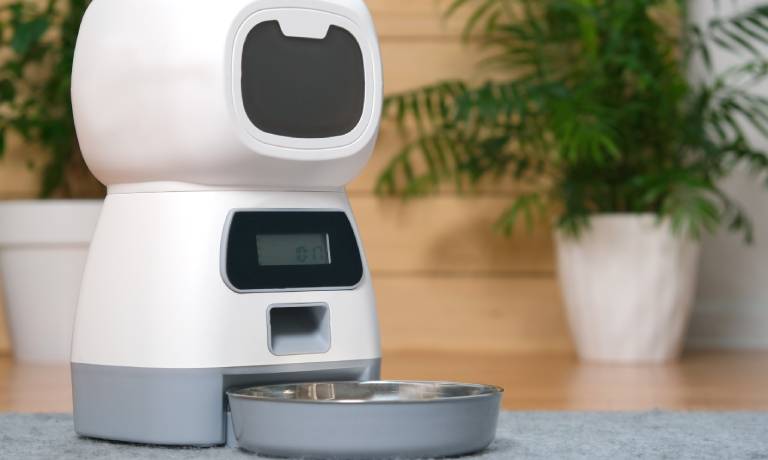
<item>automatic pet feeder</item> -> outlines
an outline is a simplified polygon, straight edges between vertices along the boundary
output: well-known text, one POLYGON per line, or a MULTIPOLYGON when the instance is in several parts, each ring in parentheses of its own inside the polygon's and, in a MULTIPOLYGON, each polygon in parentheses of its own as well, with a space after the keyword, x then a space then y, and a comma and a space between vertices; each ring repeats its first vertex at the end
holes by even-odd
POLYGON ((433 383, 361 382, 379 379, 380 343, 371 279, 344 186, 359 173, 372 153, 378 130, 382 101, 382 74, 378 44, 372 20, 362 0, 95 0, 87 11, 78 38, 73 75, 73 105, 80 144, 89 168, 110 190, 91 246, 76 318, 72 354, 72 372, 76 431, 83 436, 139 443, 200 446, 234 444, 263 453, 324 456, 447 455, 482 449, 493 439, 500 395, 495 387, 433 383))

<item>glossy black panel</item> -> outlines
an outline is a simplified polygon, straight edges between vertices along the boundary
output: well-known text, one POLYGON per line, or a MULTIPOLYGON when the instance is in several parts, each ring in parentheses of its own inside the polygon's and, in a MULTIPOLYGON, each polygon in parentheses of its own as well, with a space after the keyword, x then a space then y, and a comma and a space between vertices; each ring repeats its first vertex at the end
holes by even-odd
POLYGON ((345 213, 340 211, 238 211, 232 217, 229 227, 225 232, 226 244, 224 249, 226 258, 224 266, 225 275, 232 287, 240 291, 263 290, 345 289, 356 286, 363 277, 362 256, 351 224, 345 213), (331 262, 312 265, 275 265, 259 263, 259 236, 267 235, 274 239, 274 235, 319 235, 327 235, 327 248, 331 262))

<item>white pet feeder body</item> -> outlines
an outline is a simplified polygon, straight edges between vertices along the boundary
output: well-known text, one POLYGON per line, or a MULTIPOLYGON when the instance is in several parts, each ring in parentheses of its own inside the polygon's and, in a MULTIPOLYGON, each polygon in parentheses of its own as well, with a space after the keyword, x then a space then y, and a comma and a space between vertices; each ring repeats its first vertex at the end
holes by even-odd
POLYGON ((378 379, 380 350, 374 295, 359 236, 343 187, 359 173, 371 156, 379 125, 382 100, 382 78, 379 49, 372 21, 362 0, 235 0, 224 2, 177 0, 94 0, 85 16, 78 39, 73 74, 73 102, 79 139, 87 164, 109 191, 90 250, 75 323, 72 358, 76 431, 85 436, 133 442, 179 445, 217 445, 227 441, 224 389, 269 382, 378 379), (301 246, 318 252, 287 258, 301 246))

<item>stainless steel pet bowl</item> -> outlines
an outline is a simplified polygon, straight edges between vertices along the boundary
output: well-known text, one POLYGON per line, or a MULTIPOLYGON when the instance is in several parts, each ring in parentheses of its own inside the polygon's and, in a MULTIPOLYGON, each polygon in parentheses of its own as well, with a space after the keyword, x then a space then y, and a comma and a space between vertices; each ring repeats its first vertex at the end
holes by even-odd
POLYGON ((239 447, 260 454, 284 457, 338 458, 427 458, 462 455, 485 449, 494 440, 503 389, 493 386, 444 382, 420 382, 376 381, 290 384, 263 386, 228 392, 235 434, 239 447))

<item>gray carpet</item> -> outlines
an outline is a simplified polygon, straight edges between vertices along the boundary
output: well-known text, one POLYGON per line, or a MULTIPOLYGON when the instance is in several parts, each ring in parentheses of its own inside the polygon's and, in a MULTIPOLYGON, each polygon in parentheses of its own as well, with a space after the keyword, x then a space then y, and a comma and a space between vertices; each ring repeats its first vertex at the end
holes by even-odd
MULTIPOLYGON (((501 419, 496 441, 488 451, 468 458, 477 459, 703 459, 768 459, 768 413, 676 413, 652 412, 645 413, 504 413, 501 419)), ((79 460, 102 459, 246 459, 254 457, 246 453, 230 449, 175 449, 126 445, 77 438, 73 432, 71 415, 12 415, 0 415, 0 459, 75 459, 79 460)))

